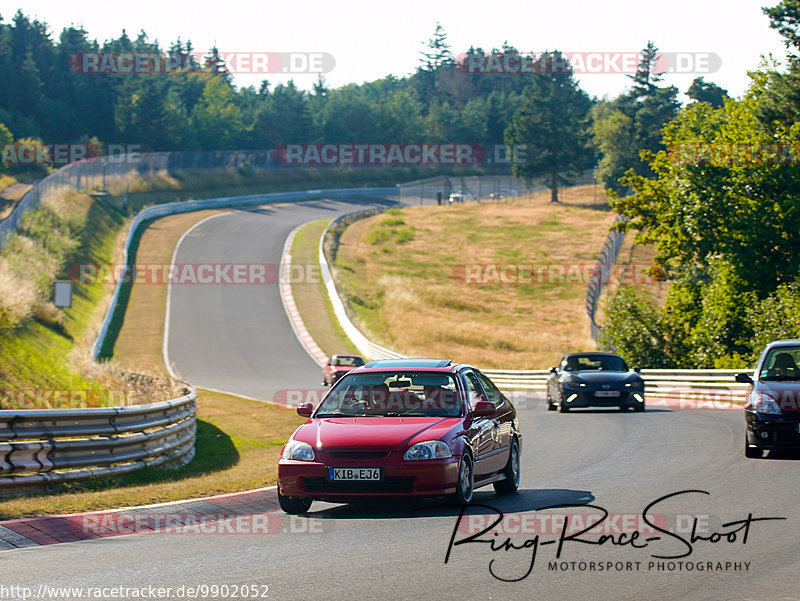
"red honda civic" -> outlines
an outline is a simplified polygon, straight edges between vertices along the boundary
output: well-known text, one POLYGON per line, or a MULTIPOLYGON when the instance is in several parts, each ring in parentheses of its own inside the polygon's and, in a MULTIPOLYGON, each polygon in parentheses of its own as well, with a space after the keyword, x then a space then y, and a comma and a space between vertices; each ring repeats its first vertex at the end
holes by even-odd
POLYGON ((475 489, 492 483, 498 493, 513 493, 519 487, 521 436, 515 408, 490 379, 474 367, 439 359, 395 359, 373 361, 351 371, 337 382, 315 410, 309 402, 296 407, 299 415, 310 418, 297 429, 283 447, 278 467, 278 496, 281 509, 290 514, 306 513, 314 500, 342 502, 384 497, 411 496, 425 497, 446 496, 458 503, 470 503, 475 489))

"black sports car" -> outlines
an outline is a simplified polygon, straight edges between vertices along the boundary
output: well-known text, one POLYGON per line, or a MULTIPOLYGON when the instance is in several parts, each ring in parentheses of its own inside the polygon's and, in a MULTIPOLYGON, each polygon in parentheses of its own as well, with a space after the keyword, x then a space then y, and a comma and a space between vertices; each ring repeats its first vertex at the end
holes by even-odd
POLYGON ((557 406, 561 413, 567 412, 574 408, 596 407, 617 407, 621 410, 632 409, 636 411, 645 411, 644 381, 639 374, 639 367, 629 368, 624 360, 618 355, 609 353, 591 352, 569 354, 564 357, 559 366, 550 368, 550 374, 547 384, 547 410, 555 410, 557 406))
POLYGON ((761 458, 764 450, 800 449, 800 361, 800 340, 778 340, 768 344, 760 357, 753 374, 741 373, 736 375, 736 382, 751 384, 745 405, 746 432, 745 455, 749 458, 761 458))

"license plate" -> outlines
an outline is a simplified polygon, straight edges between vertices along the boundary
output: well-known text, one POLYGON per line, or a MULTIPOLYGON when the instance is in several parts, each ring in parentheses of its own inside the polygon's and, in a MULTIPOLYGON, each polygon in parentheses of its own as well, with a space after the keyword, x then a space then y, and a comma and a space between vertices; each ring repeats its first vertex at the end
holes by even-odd
POLYGON ((328 468, 328 479, 332 481, 379 481, 382 479, 381 468, 328 468))
POLYGON ((615 390, 600 390, 602 391, 597 391, 594 393, 596 397, 618 397, 620 396, 620 392, 615 390))

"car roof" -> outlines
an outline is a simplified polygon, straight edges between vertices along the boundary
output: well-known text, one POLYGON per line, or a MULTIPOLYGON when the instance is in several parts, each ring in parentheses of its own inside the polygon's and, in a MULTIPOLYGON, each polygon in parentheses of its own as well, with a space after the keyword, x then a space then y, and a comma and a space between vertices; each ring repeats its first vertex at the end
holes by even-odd
POLYGON ((784 347, 791 346, 800 346, 800 339, 785 339, 781 340, 778 340, 768 343, 766 348, 784 347))
POLYGON ((399 358, 395 359, 388 359, 374 360, 370 361, 358 371, 376 369, 411 369, 428 370, 432 369, 446 371, 453 371, 453 365, 451 361, 447 359, 407 358, 399 358))
POLYGON ((580 352, 565 354, 564 358, 575 356, 608 356, 621 358, 621 356, 614 353, 589 351, 591 352, 580 352))

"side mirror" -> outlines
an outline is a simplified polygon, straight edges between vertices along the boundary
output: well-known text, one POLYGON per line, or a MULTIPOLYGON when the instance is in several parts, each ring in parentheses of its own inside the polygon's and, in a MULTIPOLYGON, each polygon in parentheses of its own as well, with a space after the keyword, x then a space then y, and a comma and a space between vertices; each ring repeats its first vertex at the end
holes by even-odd
POLYGON ((298 415, 302 417, 306 417, 307 418, 311 416, 313 412, 313 403, 302 403, 297 406, 296 410, 298 415))
POLYGON ((632 369, 634 372, 639 373, 641 372, 641 368, 638 366, 634 366, 632 369))
POLYGON ((738 383, 752 384, 754 383, 752 378, 749 374, 745 373, 739 373, 735 375, 735 381, 738 383))
POLYGON ((549 370, 549 372, 554 374, 557 373, 557 368, 555 367, 550 367, 549 370))
POLYGON ((497 411, 495 406, 493 403, 486 401, 478 401, 475 406, 472 412, 474 417, 478 417, 495 418, 497 411))

